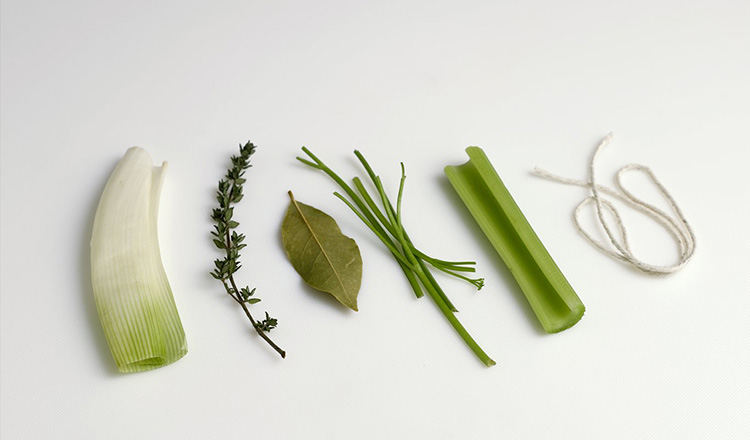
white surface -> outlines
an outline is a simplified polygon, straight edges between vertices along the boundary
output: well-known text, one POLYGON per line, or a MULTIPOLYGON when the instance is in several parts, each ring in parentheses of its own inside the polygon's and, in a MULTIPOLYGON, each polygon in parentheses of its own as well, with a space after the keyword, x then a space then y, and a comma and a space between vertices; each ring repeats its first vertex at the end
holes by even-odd
MULTIPOLYGON (((1 393, 0 436, 4 439, 208 439, 213 438, 340 439, 358 438, 475 439, 750 439, 750 332, 748 135, 750 111, 750 4, 746 1, 515 2, 379 1, 158 2, 30 1, 2 2, 2 159, 1 393), (116 373, 93 306, 88 263, 88 243, 95 205, 111 168, 131 144, 145 147, 156 160, 171 163, 161 205, 160 234, 163 257, 188 337, 189 355, 171 366, 145 373, 125 375, 116 373), (534 164, 570 177, 583 177, 594 145, 611 129, 616 139, 600 161, 601 182, 610 182, 614 169, 631 161, 651 166, 676 198, 698 235, 697 255, 684 271, 669 277, 649 277, 604 257, 575 233, 570 213, 586 191, 547 182, 529 175, 534 164), (444 165, 464 162, 466 145, 482 145, 588 310, 581 323, 558 335, 543 334, 519 291, 471 222, 441 173, 444 165), (460 319, 499 365, 487 369, 476 360, 428 299, 415 300, 398 267, 353 215, 330 194, 335 187, 325 177, 294 162, 301 145, 307 145, 348 178, 357 171, 351 151, 359 147, 394 190, 401 160, 408 166, 405 222, 416 243, 439 258, 475 258, 488 286, 478 293, 452 279, 438 278, 461 311, 460 319), (365 267, 359 313, 352 313, 303 285, 287 261, 279 242, 279 227, 290 188, 300 200, 328 211, 361 246, 365 267), (252 335, 242 314, 208 273, 217 254, 208 236, 214 189, 238 143, 249 139, 259 145, 238 217, 249 241, 239 278, 258 289, 265 308, 281 320, 272 335, 290 354, 283 361, 252 335)), ((629 212, 635 250, 669 262, 674 245, 657 229, 629 212)))

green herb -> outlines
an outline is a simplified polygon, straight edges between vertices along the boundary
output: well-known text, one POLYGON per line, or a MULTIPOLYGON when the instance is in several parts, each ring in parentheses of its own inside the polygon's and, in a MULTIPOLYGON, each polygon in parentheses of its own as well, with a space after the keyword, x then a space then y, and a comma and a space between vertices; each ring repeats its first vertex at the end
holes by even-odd
POLYGON ((119 372, 132 372, 150 370, 175 362, 187 353, 184 331, 175 305, 173 295, 161 259, 157 233, 158 205, 166 162, 160 167, 153 167, 151 158, 144 149, 133 147, 127 151, 112 173, 105 187, 96 212, 91 239, 91 266, 93 290, 100 321, 119 372))
POLYGON ((490 366, 495 364, 469 334, 453 313, 457 311, 436 281, 428 268, 427 263, 442 271, 467 281, 479 288, 483 286, 483 279, 472 279, 465 276, 460 272, 474 272, 474 262, 468 261, 453 262, 432 258, 415 248, 405 230, 402 223, 402 199, 406 175, 403 164, 401 164, 402 175, 395 209, 386 193, 380 179, 374 172, 362 154, 356 150, 354 153, 366 171, 376 190, 377 197, 380 201, 380 207, 370 195, 361 180, 357 176, 353 180, 357 193, 335 173, 311 152, 306 147, 301 148, 310 159, 296 158, 301 162, 313 168, 323 171, 343 189, 348 198, 337 192, 333 193, 341 200, 364 222, 389 250, 395 258, 405 274, 417 297, 424 296, 423 287, 459 335, 474 353, 485 365, 490 366))
POLYGON ((505 186, 484 152, 479 147, 468 147, 466 151, 470 160, 463 165, 446 167, 445 172, 451 183, 485 234, 518 282, 544 329, 549 333, 559 332, 570 327, 580 320, 586 309, 545 248, 505 186))
POLYGON ((233 275, 240 269, 239 252, 247 245, 243 242, 245 238, 245 234, 238 234, 235 229, 240 225, 233 218, 234 205, 242 200, 245 170, 251 167, 249 160, 256 147, 250 142, 240 146, 240 155, 231 157, 232 167, 228 169, 224 179, 219 180, 217 194, 218 208, 214 209, 211 216, 215 223, 212 233, 214 244, 226 254, 223 259, 214 260, 215 268, 210 274, 222 283, 228 295, 241 306, 257 333, 284 358, 286 353, 265 334, 277 326, 277 320, 265 313, 265 319, 258 321, 254 319, 249 309, 249 305, 258 303, 260 299, 254 296, 255 288, 251 290, 247 287, 238 288, 233 275))
POLYGON ((360 288, 362 273, 362 261, 358 246, 354 240, 342 234, 335 220, 325 213, 313 207, 296 201, 291 191, 289 191, 290 202, 282 224, 282 241, 288 257, 296 270, 307 284, 314 288, 331 294, 345 306, 357 311, 357 295, 360 288))

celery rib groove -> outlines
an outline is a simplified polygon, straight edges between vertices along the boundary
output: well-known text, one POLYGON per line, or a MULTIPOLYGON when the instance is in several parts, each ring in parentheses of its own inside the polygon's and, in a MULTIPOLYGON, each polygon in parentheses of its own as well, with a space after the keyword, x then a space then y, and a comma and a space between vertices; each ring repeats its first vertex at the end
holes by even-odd
POLYGON ((523 214, 482 149, 478 147, 468 147, 466 151, 470 160, 462 165, 445 167, 445 173, 454 188, 495 249, 503 260, 521 288, 545 331, 549 333, 556 333, 571 327, 580 320, 586 308, 562 273, 523 214))

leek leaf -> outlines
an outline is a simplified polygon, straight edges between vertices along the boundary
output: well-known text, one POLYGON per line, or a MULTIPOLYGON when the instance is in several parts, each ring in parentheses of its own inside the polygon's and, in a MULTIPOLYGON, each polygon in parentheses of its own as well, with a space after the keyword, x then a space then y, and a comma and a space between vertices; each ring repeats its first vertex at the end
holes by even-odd
POLYGON ((161 259, 157 233, 157 224, 159 200, 166 162, 159 167, 154 167, 147 152, 141 148, 131 147, 114 169, 105 187, 96 212, 91 239, 91 266, 93 291, 100 321, 119 372, 133 372, 154 369, 174 362, 186 354, 187 349, 184 332, 161 259))

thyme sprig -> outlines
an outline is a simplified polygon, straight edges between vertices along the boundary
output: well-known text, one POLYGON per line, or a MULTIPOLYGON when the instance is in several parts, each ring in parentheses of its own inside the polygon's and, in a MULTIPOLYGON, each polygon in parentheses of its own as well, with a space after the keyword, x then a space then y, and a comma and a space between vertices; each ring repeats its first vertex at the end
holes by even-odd
POLYGON ((214 260, 215 269, 210 274, 222 283, 228 295, 241 306, 256 332, 284 359, 286 353, 270 339, 267 333, 277 326, 277 319, 273 318, 266 311, 264 320, 254 320, 248 306, 261 302, 260 298, 254 297, 256 288, 250 289, 247 285, 239 289, 233 275, 242 267, 239 260, 240 250, 246 247, 244 234, 235 231, 239 223, 233 219, 234 206, 243 199, 243 184, 247 181, 244 177, 245 171, 252 166, 250 162, 250 157, 255 151, 256 147, 249 141, 244 146, 240 144, 240 154, 231 157, 232 166, 228 170, 224 178, 219 181, 216 197, 219 204, 218 208, 213 209, 211 217, 215 222, 214 229, 211 233, 216 247, 224 252, 224 258, 214 260))

